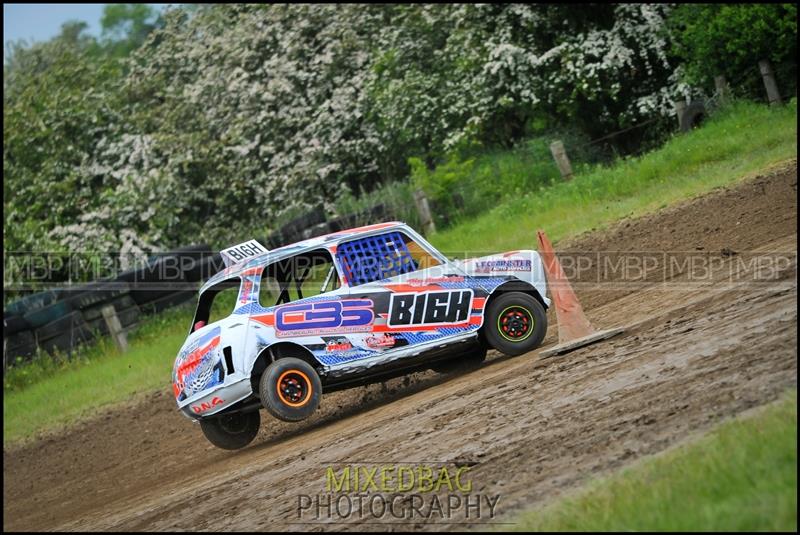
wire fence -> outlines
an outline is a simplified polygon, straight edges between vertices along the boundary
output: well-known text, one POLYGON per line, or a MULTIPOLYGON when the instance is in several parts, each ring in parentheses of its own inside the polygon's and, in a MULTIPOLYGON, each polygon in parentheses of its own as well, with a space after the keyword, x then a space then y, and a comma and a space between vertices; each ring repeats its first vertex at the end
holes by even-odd
MULTIPOLYGON (((722 94, 721 89, 716 86, 710 96, 694 100, 693 102, 701 101, 707 115, 713 113, 723 106, 726 99, 735 98, 735 93, 732 88, 741 87, 746 81, 753 85, 763 83, 763 77, 759 66, 753 66, 730 81, 726 81, 726 94, 722 94)), ((644 127, 669 120, 669 117, 657 116, 607 134, 587 142, 567 147, 572 150, 580 150, 595 146, 603 142, 607 142, 619 136, 644 127)), ((796 73, 798 67, 793 63, 784 63, 772 68, 772 73, 782 90, 779 95, 783 101, 796 97, 796 76, 790 78, 794 82, 788 82, 785 76, 788 73, 796 73)), ((763 101, 769 101, 762 85, 760 89, 763 101)))

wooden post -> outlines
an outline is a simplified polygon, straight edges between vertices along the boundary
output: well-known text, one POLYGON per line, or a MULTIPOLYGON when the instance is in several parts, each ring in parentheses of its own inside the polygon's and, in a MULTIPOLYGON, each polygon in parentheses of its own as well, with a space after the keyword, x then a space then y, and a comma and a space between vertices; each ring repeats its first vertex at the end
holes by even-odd
POLYGON ((716 93, 718 97, 718 103, 721 107, 727 105, 730 101, 730 89, 727 83, 726 79, 724 75, 718 75, 720 76, 715 76, 714 80, 716 93))
POLYGON ((428 201, 423 190, 417 189, 414 193, 414 198, 417 209, 424 234, 427 235, 436 231, 435 224, 432 217, 428 201))
POLYGON ((108 304, 102 307, 101 312, 111 335, 120 351, 126 352, 128 347, 126 335, 122 327, 113 305, 108 304))
POLYGON ((768 99, 770 105, 778 105, 782 103, 780 93, 775 78, 771 63, 768 59, 759 60, 759 67, 767 93, 768 99))
POLYGON ((561 175, 564 180, 571 180, 573 173, 569 159, 566 153, 565 148, 561 140, 555 140, 550 145, 550 149, 554 159, 559 169, 561 175))
POLYGON ((679 125, 679 129, 685 132, 683 116, 684 118, 684 112, 687 106, 686 101, 683 99, 674 102, 674 105, 679 125))

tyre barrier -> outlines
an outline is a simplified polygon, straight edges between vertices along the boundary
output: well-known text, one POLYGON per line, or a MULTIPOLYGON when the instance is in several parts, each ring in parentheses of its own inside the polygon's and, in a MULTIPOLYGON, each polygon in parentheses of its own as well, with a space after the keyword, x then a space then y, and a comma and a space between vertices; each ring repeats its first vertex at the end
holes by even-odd
POLYGON ((301 236, 303 231, 318 224, 325 223, 326 219, 324 207, 322 205, 318 205, 310 211, 305 213, 300 216, 293 219, 279 229, 280 234, 286 238, 301 236))
MULTIPOLYGON (((130 295, 124 295, 114 299, 110 303, 114 308, 121 326, 124 328, 129 328, 137 324, 143 312, 130 295)), ((85 322, 94 336, 109 334, 108 327, 102 313, 102 309, 106 304, 101 304, 96 306, 87 308, 81 311, 85 322)))
POLYGON ((202 243, 179 248, 173 250, 155 253, 148 261, 168 257, 182 258, 186 258, 194 261, 199 260, 213 253, 212 249, 208 244, 202 243))
POLYGON ((22 331, 29 330, 31 327, 29 323, 21 316, 15 315, 6 315, 4 318, 3 328, 4 338, 15 334, 22 331))
POLYGON ((55 350, 70 352, 79 344, 91 340, 93 336, 90 328, 79 311, 73 312, 34 330, 38 346, 46 352, 51 353, 55 350))
POLYGON ((115 279, 120 282, 125 282, 129 284, 132 297, 138 305, 142 305, 167 298, 169 295, 186 290, 195 286, 186 284, 197 276, 195 272, 202 269, 204 260, 214 256, 210 251, 210 247, 206 244, 198 244, 155 255, 149 259, 145 266, 122 273, 115 279))
POLYGON ((149 314, 147 315, 157 314, 169 308, 175 307, 193 301, 197 295, 197 290, 195 289, 176 292, 165 296, 158 300, 142 305, 141 310, 142 314, 149 314))
POLYGON ((28 295, 17 300, 9 304, 4 311, 4 316, 23 316, 28 313, 43 308, 52 304, 61 298, 64 291, 63 289, 52 289, 28 295))
MULTIPOLYGON (((71 352, 74 347, 99 335, 110 334, 101 310, 108 302, 113 305, 123 328, 129 328, 136 324, 143 314, 156 314, 166 309, 188 303, 197 296, 197 285, 225 269, 224 261, 219 253, 213 253, 207 244, 198 244, 155 254, 149 258, 144 266, 122 272, 113 279, 105 279, 67 288, 55 288, 22 297, 8 305, 4 311, 4 365, 14 362, 19 356, 26 360, 36 353, 37 346, 48 352, 56 350, 71 352)), ((342 217, 326 222, 324 208, 320 206, 292 220, 259 242, 272 249, 298 241, 385 219, 387 212, 385 204, 380 204, 362 212, 342 217)))
POLYGON ((184 272, 185 280, 190 283, 194 283, 207 280, 211 277, 225 268, 225 265, 221 255, 217 253, 211 256, 207 257, 195 262, 189 269, 184 272))
POLYGON ((328 222, 329 232, 337 232, 360 226, 384 221, 388 217, 389 213, 385 204, 381 203, 372 207, 367 210, 353 214, 338 217, 333 219, 328 222))
POLYGON ((141 310, 130 295, 126 295, 112 301, 112 305, 116 312, 121 325, 124 329, 130 327, 138 323, 141 315, 141 310))
POLYGON ((32 330, 20 331, 9 337, 4 337, 4 369, 9 366, 14 364, 19 356, 23 361, 28 360, 35 354, 37 345, 34 334, 32 330))
POLYGON ((76 335, 83 337, 89 333, 82 315, 79 311, 74 311, 47 324, 34 329, 35 334, 38 342, 48 339, 52 337, 64 334, 76 335))
POLYGON ((130 289, 128 284, 122 281, 114 280, 100 280, 68 289, 65 293, 68 297, 65 298, 73 310, 80 310, 106 302, 118 296, 128 293, 130 289))
POLYGON ((67 315, 73 310, 69 301, 61 300, 42 308, 29 312, 24 316, 24 320, 34 329, 41 327, 57 320, 67 315))

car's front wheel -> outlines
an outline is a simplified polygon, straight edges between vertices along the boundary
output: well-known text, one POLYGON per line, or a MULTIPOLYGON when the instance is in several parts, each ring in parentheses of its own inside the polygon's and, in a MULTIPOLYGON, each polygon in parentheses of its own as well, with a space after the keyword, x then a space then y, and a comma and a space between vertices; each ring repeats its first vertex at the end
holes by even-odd
POLYGON ((510 292, 502 294, 491 301, 487 308, 484 321, 484 334, 490 346, 507 355, 516 356, 532 350, 540 345, 545 336, 547 328, 547 319, 544 307, 537 299, 528 294, 520 292, 510 292))
POLYGON ((270 414, 281 420, 292 422, 300 421, 310 416, 319 406, 322 393, 322 385, 319 376, 312 366, 303 360, 292 357, 285 357, 277 360, 268 366, 260 379, 260 394, 262 404, 270 414))
POLYGON ((205 436, 214 446, 228 450, 235 450, 247 446, 257 435, 260 425, 260 415, 258 410, 246 413, 231 413, 200 420, 200 426, 205 436))

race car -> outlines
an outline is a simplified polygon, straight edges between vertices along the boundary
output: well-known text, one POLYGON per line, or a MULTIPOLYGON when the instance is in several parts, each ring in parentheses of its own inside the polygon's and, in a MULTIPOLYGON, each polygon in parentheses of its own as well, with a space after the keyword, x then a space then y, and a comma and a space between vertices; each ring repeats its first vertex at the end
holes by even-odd
POLYGON ((209 442, 223 449, 239 449, 249 444, 260 430, 260 408, 281 420, 295 422, 308 418, 318 408, 323 393, 378 382, 425 368, 441 369, 452 363, 481 363, 490 347, 513 357, 539 347, 547 331, 546 309, 549 305, 543 264, 537 251, 523 250, 464 260, 450 260, 403 222, 387 222, 329 234, 269 251, 254 239, 221 251, 226 267, 203 284, 188 337, 177 355, 171 380, 179 411, 198 423, 209 442))

